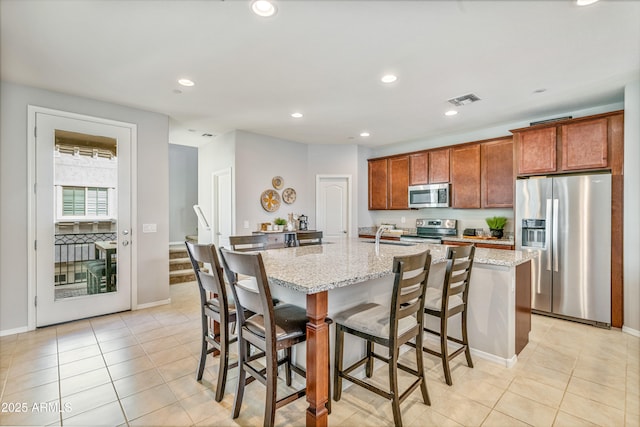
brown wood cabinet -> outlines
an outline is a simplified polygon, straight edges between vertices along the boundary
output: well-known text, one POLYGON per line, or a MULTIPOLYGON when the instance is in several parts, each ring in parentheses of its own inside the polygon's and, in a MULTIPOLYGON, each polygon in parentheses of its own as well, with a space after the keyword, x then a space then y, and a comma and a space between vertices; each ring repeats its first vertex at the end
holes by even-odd
POLYGON ((404 209, 408 209, 409 162, 409 155, 377 159, 368 160, 369 194, 368 200, 369 210, 404 209))
POLYGON ((550 128, 534 129, 530 131, 519 132, 515 134, 516 142, 516 150, 518 170, 518 175, 532 175, 552 172, 556 171, 556 127, 548 127, 550 128))
POLYGON ((511 137, 481 143, 481 165, 482 169, 481 182, 481 204, 483 208, 494 208, 513 207, 514 184, 513 161, 513 142, 511 137))
POLYGON ((525 176, 580 171, 611 169, 615 168, 612 162, 613 141, 616 137, 616 128, 623 115, 622 111, 613 112, 575 119, 570 119, 552 123, 538 125, 510 131, 514 134, 515 153, 518 175, 525 176))
POLYGON ((562 156, 562 170, 567 171, 587 169, 599 169, 608 167, 608 118, 595 119, 596 120, 573 123, 561 126, 562 156))
POLYGON ((481 169, 480 144, 475 143, 455 147, 451 149, 451 172, 452 194, 452 208, 481 208, 481 202, 480 192, 481 184, 481 169))
POLYGON ((401 156, 388 159, 388 175, 389 179, 388 184, 388 209, 408 209, 408 196, 409 174, 409 156, 401 156))
POLYGON ((429 151, 429 183, 446 183, 450 182, 450 148, 429 151))
POLYGON ((479 248, 495 249, 508 250, 514 250, 514 245, 506 245, 486 243, 481 243, 479 242, 475 243, 444 240, 443 239, 442 244, 452 246, 462 246, 473 245, 479 248))
POLYGON ((368 197, 369 210, 378 210, 387 209, 387 167, 388 159, 385 158, 381 159, 368 160, 368 184, 369 188, 368 197))
POLYGON ((419 152, 420 153, 411 154, 409 157, 409 168, 410 174, 409 181, 409 185, 418 185, 425 184, 429 183, 429 151, 419 152))
POLYGON ((432 183, 446 183, 450 182, 450 148, 425 151, 411 154, 409 157, 410 167, 410 172, 409 185, 416 185, 432 183))

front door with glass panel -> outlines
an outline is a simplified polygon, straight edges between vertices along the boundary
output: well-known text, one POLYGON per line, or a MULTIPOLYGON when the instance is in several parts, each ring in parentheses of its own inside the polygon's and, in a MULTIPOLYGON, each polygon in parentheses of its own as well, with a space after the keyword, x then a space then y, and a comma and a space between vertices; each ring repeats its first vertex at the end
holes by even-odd
POLYGON ((131 305, 131 258, 130 209, 131 152, 133 125, 112 123, 82 116, 68 116, 36 112, 36 258, 36 326, 42 326, 130 309, 131 305))

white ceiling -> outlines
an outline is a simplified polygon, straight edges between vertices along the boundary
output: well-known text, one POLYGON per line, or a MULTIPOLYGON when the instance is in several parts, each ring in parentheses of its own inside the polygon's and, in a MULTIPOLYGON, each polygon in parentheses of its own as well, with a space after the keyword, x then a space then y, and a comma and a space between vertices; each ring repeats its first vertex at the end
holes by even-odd
POLYGON ((605 1, 579 8, 570 0, 538 1, 379 1, 279 0, 277 16, 262 19, 250 13, 249 0, 205 1, 124 1, 0 0, 0 72, 3 80, 163 113, 171 117, 170 142, 194 145, 210 141, 203 133, 218 135, 235 128, 299 142, 331 144, 354 143, 373 146, 432 137, 622 101, 624 84, 640 78, 640 1, 605 1), (461 107, 457 116, 446 117, 447 99, 474 92, 482 101, 461 107), (382 85, 379 77, 390 72, 398 75, 397 83, 382 85), (185 76, 197 82, 193 88, 180 87, 176 81, 185 76), (292 111, 304 112, 302 120, 289 117, 292 111), (358 136, 364 129, 372 134, 367 138, 358 136))

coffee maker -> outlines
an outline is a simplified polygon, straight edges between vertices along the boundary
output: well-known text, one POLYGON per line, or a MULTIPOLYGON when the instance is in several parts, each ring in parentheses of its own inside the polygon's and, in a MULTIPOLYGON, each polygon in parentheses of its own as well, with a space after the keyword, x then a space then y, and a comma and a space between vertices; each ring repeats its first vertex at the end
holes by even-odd
POLYGON ((299 225, 298 229, 302 231, 304 231, 308 230, 308 217, 303 214, 298 217, 299 225))

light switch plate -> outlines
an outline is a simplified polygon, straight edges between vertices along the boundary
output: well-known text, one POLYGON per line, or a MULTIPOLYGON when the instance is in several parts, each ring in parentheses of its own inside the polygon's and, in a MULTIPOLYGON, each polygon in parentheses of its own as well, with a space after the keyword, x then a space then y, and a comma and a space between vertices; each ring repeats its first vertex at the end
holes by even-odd
POLYGON ((247 221, 245 220, 243 224, 243 228, 246 229, 250 228, 249 227, 249 221, 247 221))
POLYGON ((143 224, 143 228, 142 229, 143 233, 153 233, 157 232, 157 224, 143 224))

